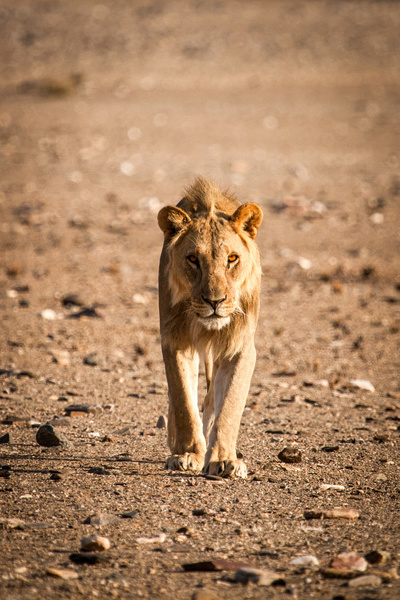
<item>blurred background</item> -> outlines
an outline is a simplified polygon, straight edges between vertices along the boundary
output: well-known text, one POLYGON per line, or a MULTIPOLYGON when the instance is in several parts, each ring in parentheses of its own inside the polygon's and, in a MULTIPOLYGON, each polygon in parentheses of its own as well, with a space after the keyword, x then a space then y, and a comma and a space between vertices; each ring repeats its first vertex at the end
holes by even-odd
MULTIPOLYGON (((268 332, 274 327, 267 295, 302 281, 322 282, 341 295, 347 282, 382 281, 395 285, 399 280, 400 110, 400 7, 396 1, 321 1, 168 1, 62 2, 1 0, 0 5, 0 154, 0 226, 2 261, 1 284, 5 290, 12 282, 30 285, 31 317, 50 307, 57 312, 62 295, 83 289, 92 301, 108 306, 108 318, 122 310, 141 326, 146 313, 157 335, 157 267, 162 237, 155 220, 161 205, 178 202, 185 187, 199 174, 236 193, 241 201, 256 201, 264 208, 265 220, 258 236, 264 273, 264 321, 268 332)), ((28 318, 16 300, 11 321, 28 318)), ((297 313, 284 315, 298 325, 297 313)), ((283 318, 277 305, 277 321, 283 318)))

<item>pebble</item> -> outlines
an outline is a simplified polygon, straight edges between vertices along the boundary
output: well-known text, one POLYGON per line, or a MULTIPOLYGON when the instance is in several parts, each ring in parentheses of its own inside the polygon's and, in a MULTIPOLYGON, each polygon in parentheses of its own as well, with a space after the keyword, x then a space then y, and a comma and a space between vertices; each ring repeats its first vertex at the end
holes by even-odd
POLYGON ((376 441, 381 442, 385 442, 390 440, 390 434, 388 433, 376 433, 373 438, 375 442, 376 441))
POLYGON ((98 405, 92 404, 76 404, 67 406, 64 410, 67 416, 80 416, 88 414, 96 415, 102 412, 102 407, 98 405))
POLYGON ((71 359, 69 351, 61 349, 56 349, 52 351, 53 361, 61 366, 66 366, 70 365, 71 361, 71 359))
POLYGON ((46 320, 57 320, 58 318, 58 316, 56 312, 52 309, 46 309, 42 311, 41 310, 40 317, 46 320))
POLYGON ((92 474, 101 475, 109 475, 112 473, 103 467, 91 467, 90 469, 89 467, 88 473, 92 474))
POLYGON ((351 387, 360 390, 368 391, 370 392, 374 392, 375 388, 371 382, 367 380, 355 379, 353 379, 349 381, 350 388, 351 387))
POLYGON ((2 530, 23 529, 25 524, 23 520, 15 518, 7 518, 5 519, 0 519, 0 530, 2 530))
POLYGON ((319 561, 315 556, 311 555, 304 555, 306 556, 301 556, 294 559, 290 561, 290 564, 294 566, 299 567, 308 568, 319 567, 319 561))
POLYGON ((294 447, 285 447, 280 453, 279 451, 278 457, 282 462, 289 463, 289 464, 300 463, 302 460, 302 455, 300 450, 294 447))
POLYGON ((89 516, 85 519, 84 524, 88 524, 92 525, 101 526, 111 525, 117 523, 119 520, 117 516, 99 512, 89 516))
POLYGON ((318 510, 308 509, 304 511, 304 515, 305 519, 320 519, 324 518, 329 519, 336 519, 340 518, 352 520, 355 520, 359 518, 359 513, 357 510, 350 508, 335 508, 330 510, 318 510))
POLYGON ((0 444, 13 444, 13 438, 11 434, 10 433, 6 433, 0 437, 0 444))
POLYGON ((139 511, 135 510, 131 511, 125 512, 121 514, 120 513, 120 518, 129 519, 133 518, 137 515, 139 511))
POLYGON ((366 575, 355 578, 348 582, 348 586, 354 588, 374 588, 378 587, 382 584, 382 580, 379 576, 370 574, 372 575, 366 575))
POLYGON ((336 484, 321 484, 321 490, 327 491, 330 490, 342 491, 345 490, 345 486, 336 484))
POLYGON ((363 572, 367 569, 368 565, 367 561, 363 557, 359 555, 355 552, 344 552, 339 554, 332 559, 330 563, 330 568, 338 570, 351 571, 359 571, 363 572))
POLYGON ((72 570, 66 569, 52 568, 50 567, 46 569, 46 571, 47 575, 65 580, 73 580, 78 578, 79 577, 78 573, 72 570))
POLYGON ((49 424, 40 426, 36 434, 36 440, 39 445, 46 447, 51 447, 60 446, 64 447, 69 448, 73 446, 72 442, 69 441, 63 433, 59 432, 56 428, 49 424))
POLYGON ((390 561, 391 557, 391 556, 390 552, 386 551, 378 550, 373 550, 365 555, 366 560, 371 564, 378 565, 383 565, 390 561))
POLYGON ((101 357, 96 353, 92 353, 84 357, 83 362, 85 364, 89 366, 99 366, 103 367, 107 364, 106 363, 105 359, 101 357))
POLYGON ((248 567, 242 567, 235 572, 234 579, 237 582, 246 584, 250 582, 254 583, 260 586, 269 586, 275 582, 283 579, 278 573, 270 570, 265 570, 248 567))
POLYGON ((166 429, 167 425, 167 419, 164 415, 160 415, 157 422, 156 427, 159 429, 166 429))
POLYGON ((323 446, 321 449, 321 451, 329 453, 335 452, 339 451, 339 446, 335 445, 337 446, 323 446))
POLYGON ((141 537, 136 539, 137 543, 142 544, 161 544, 165 542, 167 538, 166 534, 164 533, 160 533, 162 534, 156 534, 152 536, 148 537, 141 537))
POLYGON ((91 552, 100 552, 105 551, 109 549, 111 545, 110 541, 108 538, 96 535, 92 535, 87 537, 83 537, 81 540, 81 550, 91 552))
POLYGON ((75 293, 71 293, 64 296, 63 295, 62 301, 62 305, 67 307, 76 306, 84 306, 85 302, 80 295, 75 293))

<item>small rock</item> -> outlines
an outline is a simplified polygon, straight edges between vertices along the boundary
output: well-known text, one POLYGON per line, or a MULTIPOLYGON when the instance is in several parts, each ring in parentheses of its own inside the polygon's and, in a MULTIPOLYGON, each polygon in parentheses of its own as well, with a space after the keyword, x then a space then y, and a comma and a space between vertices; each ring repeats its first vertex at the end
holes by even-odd
POLYGON ((88 524, 98 526, 102 526, 111 525, 117 523, 119 520, 117 516, 99 512, 89 516, 85 519, 84 524, 88 524))
POLYGON ((376 391, 373 385, 370 381, 366 380, 357 379, 353 379, 349 381, 349 386, 355 389, 372 392, 376 391))
POLYGON ((102 413, 102 407, 98 405, 92 404, 75 404, 67 406, 64 410, 67 416, 81 416, 85 414, 90 414, 94 415, 102 413), (78 413, 78 415, 75 414, 78 413))
POLYGON ((123 513, 119 515, 121 517, 119 518, 129 519, 133 518, 137 515, 139 511, 135 510, 131 511, 128 511, 123 513))
POLYGON ((336 519, 340 518, 352 520, 355 520, 359 518, 359 513, 357 510, 350 508, 335 508, 330 510, 321 510, 307 509, 304 511, 304 515, 305 519, 320 519, 324 518, 329 519, 336 519))
POLYGON ((45 319, 46 320, 57 320, 58 318, 58 316, 56 312, 52 309, 44 309, 40 314, 41 318, 45 319))
POLYGON ((366 560, 371 564, 378 565, 383 565, 390 561, 391 557, 391 556, 390 552, 386 551, 376 550, 374 550, 365 555, 366 560))
POLYGON ((315 556, 311 555, 304 555, 306 556, 301 556, 294 559, 290 561, 290 564, 294 566, 299 567, 308 568, 319 567, 319 562, 317 558, 315 556))
POLYGON ((105 551, 109 549, 111 545, 110 541, 108 538, 96 535, 81 538, 81 550, 88 552, 100 552, 105 551))
POLYGON ((372 575, 366 575, 355 578, 348 582, 348 586, 354 588, 374 588, 378 587, 382 584, 382 580, 379 576, 370 574, 372 575))
POLYGON ((56 428, 49 424, 40 426, 36 434, 36 440, 39 445, 46 447, 50 447, 61 446, 70 448, 74 445, 69 441, 63 433, 59 432, 56 428))
POLYGON ((161 544, 165 542, 167 538, 166 534, 164 533, 160 533, 162 534, 156 534, 152 536, 148 537, 141 537, 136 539, 137 543, 142 544, 161 544))
POLYGON ((156 427, 160 429, 166 429, 167 425, 167 419, 164 415, 160 415, 157 422, 156 427))
POLYGON ((390 440, 390 434, 388 433, 376 433, 373 438, 374 440, 382 443, 390 440))
POLYGON ((137 293, 132 296, 132 298, 133 302, 137 304, 142 304, 144 305, 148 303, 148 299, 143 295, 139 293, 137 293))
POLYGON ((103 367, 107 364, 106 363, 105 359, 101 357, 96 353, 92 353, 83 358, 83 363, 90 366, 99 366, 103 367))
POLYGON ((53 473, 52 473, 50 477, 50 480, 54 481, 58 481, 62 480, 62 475, 59 473, 55 473, 57 472, 53 473))
POLYGON ((302 460, 302 455, 300 450, 294 447, 286 447, 278 454, 278 458, 283 462, 291 464, 296 463, 300 463, 302 460))
POLYGON ((48 567, 46 570, 47 575, 65 580, 73 580, 78 578, 79 577, 78 573, 72 570, 66 569, 61 569, 48 567))
POLYGON ((71 361, 70 355, 69 351, 61 349, 56 349, 52 351, 53 359, 53 361, 61 366, 66 366, 70 365, 71 361))
POLYGON ((351 520, 355 520, 359 518, 359 513, 356 509, 350 508, 336 508, 329 510, 325 510, 323 516, 327 519, 339 519, 341 518, 351 520))
POLYGON ((5 519, 0 519, 0 530, 2 530, 23 529, 25 524, 23 520, 15 518, 7 518, 5 519))
POLYGON ((72 306, 84 306, 85 302, 80 295, 75 293, 65 295, 62 299, 62 305, 67 307, 68 308, 72 306))
POLYGON ((367 561, 361 556, 360 556, 355 552, 343 552, 334 557, 331 561, 329 566, 333 569, 348 571, 359 571, 363 572, 367 569, 368 565, 367 561))
POLYGON ((336 484, 321 484, 321 490, 327 491, 330 490, 342 491, 345 490, 345 486, 336 484))
POLYGON ((90 469, 89 467, 88 473, 92 474, 101 475, 109 475, 112 473, 103 467, 91 467, 90 469))
POLYGON ((250 582, 254 583, 260 586, 269 586, 275 582, 282 581, 282 577, 277 573, 273 571, 269 570, 265 570, 248 567, 242 567, 235 572, 234 579, 237 582, 246 584, 250 582))
POLYGON ((0 444, 13 444, 13 438, 11 434, 10 433, 6 433, 0 437, 0 444))

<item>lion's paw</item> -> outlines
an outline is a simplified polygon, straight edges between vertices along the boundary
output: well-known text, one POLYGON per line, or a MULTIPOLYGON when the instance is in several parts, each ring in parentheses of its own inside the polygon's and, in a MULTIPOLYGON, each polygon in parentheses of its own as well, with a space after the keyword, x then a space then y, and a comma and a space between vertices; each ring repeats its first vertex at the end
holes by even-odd
POLYGON ((221 477, 240 478, 247 479, 247 467, 243 460, 239 459, 235 459, 235 460, 217 461, 210 462, 203 470, 205 474, 221 476, 221 477))
POLYGON ((189 452, 184 454, 176 454, 169 456, 165 464, 165 468, 171 470, 187 471, 188 470, 197 472, 201 472, 204 462, 204 456, 199 454, 189 452))

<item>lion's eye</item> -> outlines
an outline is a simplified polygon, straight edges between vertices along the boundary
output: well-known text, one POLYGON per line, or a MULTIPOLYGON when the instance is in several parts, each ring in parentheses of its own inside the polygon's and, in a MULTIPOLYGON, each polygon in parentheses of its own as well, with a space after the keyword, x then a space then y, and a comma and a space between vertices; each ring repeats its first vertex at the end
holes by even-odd
POLYGON ((194 255, 190 255, 186 257, 188 261, 189 262, 194 265, 196 265, 198 264, 198 260, 196 256, 194 255))
POLYGON ((236 254, 232 254, 228 256, 228 264, 232 264, 236 262, 238 259, 238 255, 236 254))

